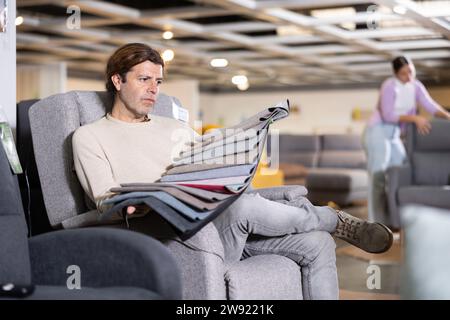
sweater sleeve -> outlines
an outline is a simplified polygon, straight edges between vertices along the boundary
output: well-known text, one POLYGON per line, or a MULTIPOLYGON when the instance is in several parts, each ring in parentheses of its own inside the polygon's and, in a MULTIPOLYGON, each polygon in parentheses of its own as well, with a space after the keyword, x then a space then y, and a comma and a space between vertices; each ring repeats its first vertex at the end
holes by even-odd
POLYGON ((434 115, 439 109, 439 105, 433 100, 424 86, 419 80, 416 80, 416 101, 430 113, 430 114, 434 115))
POLYGON ((393 80, 388 80, 383 83, 380 92, 379 107, 379 111, 383 122, 394 123, 398 123, 399 117, 395 112, 395 84, 393 80))
POLYGON ((74 134, 72 140, 74 164, 77 175, 82 187, 91 200, 94 201, 99 212, 103 212, 111 206, 102 205, 102 201, 110 197, 115 194, 108 191, 113 187, 121 186, 114 180, 110 165, 98 141, 96 140, 95 135, 90 132, 88 127, 80 127, 74 134))

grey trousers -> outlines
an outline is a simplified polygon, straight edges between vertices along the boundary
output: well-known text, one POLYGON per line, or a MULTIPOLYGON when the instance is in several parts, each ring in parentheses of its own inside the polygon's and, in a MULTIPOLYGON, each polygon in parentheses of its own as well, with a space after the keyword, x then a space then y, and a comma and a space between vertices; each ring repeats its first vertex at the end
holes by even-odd
POLYGON ((313 206, 306 198, 302 197, 289 202, 284 200, 277 202, 268 200, 257 194, 244 194, 214 221, 224 246, 226 264, 230 265, 246 257, 263 254, 276 254, 286 256, 298 264, 301 269, 302 277, 303 295, 305 299, 338 299, 339 294, 336 265, 335 243, 330 234, 335 231, 337 223, 337 216, 334 210, 328 207, 313 206))

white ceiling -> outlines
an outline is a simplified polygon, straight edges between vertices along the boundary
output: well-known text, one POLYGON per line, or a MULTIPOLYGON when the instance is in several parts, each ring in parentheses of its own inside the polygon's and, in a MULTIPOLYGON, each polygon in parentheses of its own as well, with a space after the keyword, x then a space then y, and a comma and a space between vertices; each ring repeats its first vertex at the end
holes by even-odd
POLYGON ((54 0, 17 0, 17 13, 25 19, 17 29, 17 64, 67 62, 69 73, 78 76, 102 78, 107 58, 118 46, 131 42, 144 42, 161 51, 172 49, 176 56, 166 67, 166 79, 198 78, 204 90, 237 90, 230 80, 235 74, 245 74, 249 80, 250 89, 284 89, 317 86, 348 86, 377 84, 391 74, 390 60, 397 55, 406 54, 414 60, 420 79, 430 83, 450 83, 450 1, 377 0, 373 1, 355 0, 189 0, 152 0, 76 1, 54 0), (230 62, 226 68, 212 68, 209 61, 214 58, 225 58, 230 62), (79 29, 73 14, 68 8, 79 8, 81 13, 79 29), (161 33, 169 29, 175 34, 172 40, 164 40, 161 33))

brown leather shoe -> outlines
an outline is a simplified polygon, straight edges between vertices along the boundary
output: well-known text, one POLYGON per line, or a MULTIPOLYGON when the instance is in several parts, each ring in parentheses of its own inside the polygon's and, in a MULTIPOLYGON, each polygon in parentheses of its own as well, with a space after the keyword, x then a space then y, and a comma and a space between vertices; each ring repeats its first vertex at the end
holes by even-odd
POLYGON ((391 229, 380 223, 372 223, 353 216, 343 211, 336 211, 338 216, 338 223, 334 235, 363 250, 370 253, 381 253, 389 250, 393 242, 393 235, 391 229))

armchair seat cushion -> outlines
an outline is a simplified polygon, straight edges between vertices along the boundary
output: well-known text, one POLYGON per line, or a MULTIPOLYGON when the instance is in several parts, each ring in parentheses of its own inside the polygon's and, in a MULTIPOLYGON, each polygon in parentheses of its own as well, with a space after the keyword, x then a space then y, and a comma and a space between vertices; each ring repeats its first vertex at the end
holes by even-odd
POLYGON ((308 189, 329 190, 349 191, 357 189, 366 190, 368 183, 368 176, 366 171, 362 169, 352 169, 330 168, 313 168, 309 170, 306 181, 306 185, 308 189))
POLYGON ((282 256, 274 255, 259 255, 242 260, 235 264, 226 272, 225 277, 228 287, 228 299, 235 300, 271 300, 302 299, 301 276, 300 269, 298 265, 290 259, 282 256))
POLYGON ((403 205, 413 203, 422 205, 442 208, 446 208, 450 209, 450 186, 410 186, 406 187, 403 187, 398 190, 398 200, 400 205, 403 205))

